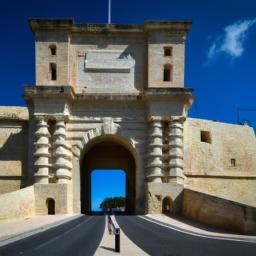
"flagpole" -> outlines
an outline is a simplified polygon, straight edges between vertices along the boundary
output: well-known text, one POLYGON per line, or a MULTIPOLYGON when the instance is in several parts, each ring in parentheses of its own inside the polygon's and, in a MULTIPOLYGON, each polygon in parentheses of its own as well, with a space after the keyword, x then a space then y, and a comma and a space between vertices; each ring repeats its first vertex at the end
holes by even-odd
POLYGON ((111 24, 111 0, 108 0, 108 24, 111 24))

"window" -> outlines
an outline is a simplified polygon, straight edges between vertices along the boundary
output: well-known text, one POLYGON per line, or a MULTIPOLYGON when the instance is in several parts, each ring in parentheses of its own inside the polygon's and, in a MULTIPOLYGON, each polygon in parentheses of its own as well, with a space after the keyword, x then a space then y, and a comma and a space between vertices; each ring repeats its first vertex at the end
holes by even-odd
POLYGON ((209 131, 202 131, 201 129, 201 142, 210 143, 211 145, 211 136, 209 131))
POLYGON ((172 56, 172 47, 164 47, 164 56, 172 56))
POLYGON ((236 166, 236 159, 232 158, 231 161, 231 166, 234 167, 236 166))
POLYGON ((168 64, 164 65, 163 80, 163 81, 167 82, 172 80, 172 66, 168 64))
POLYGON ((51 45, 49 46, 51 54, 52 55, 56 55, 56 45, 51 45))
POLYGON ((54 63, 50 63, 50 70, 51 80, 57 80, 57 65, 54 63))

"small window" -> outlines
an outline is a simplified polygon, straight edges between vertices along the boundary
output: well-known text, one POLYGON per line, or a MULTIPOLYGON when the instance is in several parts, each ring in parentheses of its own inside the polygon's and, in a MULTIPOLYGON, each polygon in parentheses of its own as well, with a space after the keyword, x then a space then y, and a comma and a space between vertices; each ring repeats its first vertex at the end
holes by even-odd
POLYGON ((163 81, 167 82, 172 80, 172 66, 170 65, 165 65, 164 68, 163 77, 163 81))
POLYGON ((211 145, 211 136, 209 131, 202 131, 201 129, 201 142, 210 143, 211 145))
POLYGON ((49 46, 51 54, 52 55, 56 55, 56 45, 51 45, 49 46))
POLYGON ((164 56, 172 56, 172 47, 164 47, 164 56))
POLYGON ((50 63, 50 70, 51 80, 57 80, 57 65, 54 63, 50 63))
POLYGON ((234 167, 236 166, 236 159, 232 158, 231 161, 231 166, 234 167))

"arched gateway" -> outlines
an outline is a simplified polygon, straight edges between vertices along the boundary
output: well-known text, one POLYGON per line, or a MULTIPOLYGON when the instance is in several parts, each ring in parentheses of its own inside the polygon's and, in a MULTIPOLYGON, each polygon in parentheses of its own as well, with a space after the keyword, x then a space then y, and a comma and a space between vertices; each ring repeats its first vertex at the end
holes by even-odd
POLYGON ((136 165, 134 156, 128 146, 124 144, 124 140, 115 136, 101 136, 95 138, 86 145, 85 149, 81 158, 80 168, 81 168, 80 180, 81 184, 81 212, 89 214, 91 213, 91 174, 93 170, 98 169, 103 169, 107 171, 109 169, 122 169, 126 174, 126 214, 135 214, 136 182, 136 165))
POLYGON ((35 189, 35 206, 37 214, 48 214, 46 199, 51 198, 55 201, 55 214, 72 213, 91 213, 91 174, 94 169, 123 169, 126 174, 127 213, 133 214, 156 213, 162 212, 162 198, 169 196, 173 199, 173 210, 179 209, 178 199, 183 190, 185 178, 183 170, 183 124, 193 100, 192 89, 184 88, 184 50, 186 35, 191 25, 190 21, 154 21, 146 22, 142 25, 94 25, 92 30, 90 24, 78 24, 70 20, 47 20, 33 19, 29 21, 36 38, 36 86, 25 86, 25 96, 29 110, 29 138, 28 176, 35 189), (171 67, 170 77, 162 77, 166 66, 171 67))

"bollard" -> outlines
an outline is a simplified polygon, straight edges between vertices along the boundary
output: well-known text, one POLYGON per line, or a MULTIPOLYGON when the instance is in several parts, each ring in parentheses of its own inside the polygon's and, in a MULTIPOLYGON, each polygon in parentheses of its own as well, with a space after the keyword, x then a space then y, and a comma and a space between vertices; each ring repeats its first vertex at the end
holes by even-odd
POLYGON ((115 231, 115 252, 120 252, 120 228, 116 228, 115 231))

